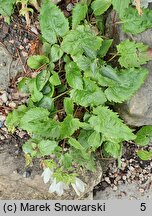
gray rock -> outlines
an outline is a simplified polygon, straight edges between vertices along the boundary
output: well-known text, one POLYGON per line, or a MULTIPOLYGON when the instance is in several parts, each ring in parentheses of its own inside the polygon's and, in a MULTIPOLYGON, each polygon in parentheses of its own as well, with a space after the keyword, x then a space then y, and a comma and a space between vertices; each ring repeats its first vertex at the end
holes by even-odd
POLYGON ((8 52, 6 48, 1 45, 0 46, 0 91, 3 90, 7 90, 8 87, 10 82, 10 79, 16 76, 17 73, 22 71, 22 65, 17 65, 16 61, 13 61, 13 59, 9 52, 8 52))
MULTIPOLYGON (((150 61, 145 65, 144 65, 149 71, 149 75, 144 84, 130 100, 120 105, 116 106, 117 111, 121 117, 128 125, 135 126, 152 125, 152 61, 150 61)), ((142 42, 152 48, 152 29, 149 29, 142 33, 135 36, 128 34, 124 33, 121 28, 121 25, 116 25, 115 28, 115 35, 113 35, 112 23, 113 11, 108 18, 106 28, 107 26, 107 35, 114 38, 116 44, 119 44, 119 42, 128 39, 133 40, 138 42, 142 42)))
MULTIPOLYGON (((38 171, 34 170, 32 171, 32 175, 30 176, 25 176, 25 173, 18 173, 17 170, 25 170, 23 169, 25 168, 20 166, 24 166, 24 161, 22 156, 15 157, 14 155, 10 153, 10 144, 8 145, 9 144, 1 146, 0 149, 0 200, 4 199, 5 201, 6 199, 10 200, 19 199, 17 200, 33 199, 40 200, 38 199, 51 200, 63 200, 86 199, 93 199, 93 189, 101 180, 102 174, 102 170, 101 166, 99 162, 97 162, 97 171, 94 173, 85 170, 85 169, 78 171, 78 174, 80 178, 81 179, 87 184, 85 188, 85 192, 81 194, 80 198, 76 194, 72 187, 64 193, 63 196, 60 197, 53 193, 53 194, 48 193, 48 191, 49 185, 43 183, 43 180, 41 176, 40 177, 41 172, 38 176, 38 171)), ((11 151, 13 151, 12 148, 11 151)))

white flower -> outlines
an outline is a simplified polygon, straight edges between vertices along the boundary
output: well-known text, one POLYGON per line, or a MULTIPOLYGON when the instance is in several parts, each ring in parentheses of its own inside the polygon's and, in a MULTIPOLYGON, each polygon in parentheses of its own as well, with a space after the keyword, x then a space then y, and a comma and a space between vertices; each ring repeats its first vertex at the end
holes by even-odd
POLYGON ((68 189, 68 186, 63 182, 58 182, 57 184, 56 179, 57 178, 54 178, 52 183, 50 187, 49 188, 49 192, 51 193, 56 192, 58 196, 62 196, 64 192, 64 189, 68 189))
POLYGON ((80 196, 80 192, 82 192, 82 194, 85 190, 85 183, 83 181, 76 177, 76 179, 75 183, 71 183, 71 184, 78 196, 80 196))
POLYGON ((53 180, 52 174, 53 176, 53 170, 52 172, 49 168, 45 168, 41 176, 42 178, 43 176, 43 180, 45 184, 49 182, 49 180, 53 180))

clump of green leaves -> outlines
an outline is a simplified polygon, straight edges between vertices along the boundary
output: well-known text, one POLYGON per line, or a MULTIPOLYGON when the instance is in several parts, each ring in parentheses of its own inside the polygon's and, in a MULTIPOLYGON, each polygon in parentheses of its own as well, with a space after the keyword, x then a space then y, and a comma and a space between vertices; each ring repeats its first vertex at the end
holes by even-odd
MULTIPOLYGON (((27 62, 30 68, 41 70, 35 78, 24 78, 18 85, 20 91, 26 92, 29 96, 28 103, 19 107, 8 115, 6 122, 9 131, 14 132, 15 128, 17 127, 27 131, 31 138, 23 145, 23 150, 28 159, 27 165, 31 158, 41 158, 44 162, 46 156, 52 165, 52 158, 55 165, 54 175, 58 178, 61 174, 65 173, 64 178, 64 182, 66 177, 68 182, 68 173, 74 171, 81 166, 86 168, 92 171, 96 171, 96 150, 98 149, 102 156, 114 157, 120 161, 122 153, 122 145, 123 141, 133 140, 138 139, 131 130, 108 105, 115 103, 121 103, 129 99, 140 87, 144 82, 148 74, 147 70, 139 67, 149 60, 147 52, 148 47, 141 43, 137 43, 127 40, 118 45, 117 48, 119 57, 118 62, 121 69, 115 68, 105 62, 104 57, 112 43, 112 40, 103 39, 94 29, 92 25, 85 19, 88 11, 89 5, 83 0, 76 4, 72 12, 72 24, 68 20, 57 6, 49 0, 45 0, 42 5, 40 12, 40 24, 44 45, 46 52, 42 55, 38 55, 30 56, 27 62)), ((96 0, 90 5, 96 17, 104 12, 112 4, 117 8, 116 0, 112 0, 102 1, 96 0)))

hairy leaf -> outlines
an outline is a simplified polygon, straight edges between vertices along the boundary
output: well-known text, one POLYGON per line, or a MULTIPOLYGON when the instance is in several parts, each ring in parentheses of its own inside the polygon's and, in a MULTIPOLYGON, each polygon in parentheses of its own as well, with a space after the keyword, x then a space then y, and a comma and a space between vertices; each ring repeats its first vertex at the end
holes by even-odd
POLYGON ((50 63, 49 62, 49 60, 46 56, 42 55, 32 55, 34 56, 30 56, 27 61, 28 66, 32 69, 37 69, 41 67, 42 65, 50 63))
POLYGON ((41 7, 40 14, 40 23, 41 31, 43 38, 47 41, 52 44, 55 44, 57 41, 57 37, 62 37, 67 33, 69 29, 69 25, 68 21, 60 10, 54 3, 49 0, 45 0, 41 7))
MULTIPOLYGON (((141 67, 139 66, 145 64, 150 60, 150 56, 148 56, 148 46, 143 44, 144 43, 138 43, 134 41, 131 41, 127 39, 128 40, 126 40, 122 42, 117 46, 118 54, 120 55, 119 62, 121 66, 126 68, 135 67, 141 67)), ((152 57, 151 58, 152 60, 152 57)))
POLYGON ((84 89, 82 90, 77 90, 79 89, 73 90, 75 89, 71 90, 71 97, 75 103, 85 107, 90 106, 96 106, 104 104, 106 101, 105 95, 104 94, 101 88, 97 86, 97 84, 93 81, 88 78, 84 78, 84 89))
POLYGON ((113 40, 111 39, 107 40, 104 40, 100 49, 98 52, 98 56, 100 56, 100 58, 103 58, 107 53, 109 49, 112 44, 113 40))
POLYGON ((58 73, 54 71, 52 71, 52 75, 49 80, 50 83, 55 86, 62 84, 61 83, 58 73))
POLYGON ((76 149, 83 150, 84 149, 82 145, 75 139, 71 137, 70 137, 68 141, 68 143, 76 149))
POLYGON ((48 155, 52 154, 55 149, 58 145, 59 144, 55 141, 49 140, 41 140, 38 144, 38 148, 42 156, 48 155))
POLYGON ((97 148, 101 146, 102 142, 101 135, 99 132, 95 131, 89 136, 88 141, 88 143, 90 147, 91 147, 93 151, 96 151, 97 148))
POLYGON ((103 150, 106 154, 111 156, 115 158, 119 158, 121 155, 122 144, 120 143, 108 141, 109 142, 105 142, 103 146, 103 150))
POLYGON ((52 62, 56 62, 57 61, 62 57, 63 53, 63 52, 59 45, 58 44, 54 44, 51 48, 51 58, 52 62))
POLYGON ((17 109, 16 109, 9 113, 6 119, 6 122, 5 123, 8 129, 8 131, 12 132, 12 134, 15 130, 15 127, 19 126, 21 118, 22 118, 27 111, 29 109, 24 105, 19 106, 17 109))
POLYGON ((73 115, 74 107, 73 100, 70 98, 64 98, 64 107, 66 114, 70 114, 73 115))
POLYGON ((129 68, 131 69, 128 69, 120 71, 120 75, 119 78, 121 81, 121 83, 120 83, 113 81, 109 82, 109 87, 105 90, 105 94, 107 98, 109 101, 113 101, 117 103, 120 103, 131 98, 135 92, 139 89, 144 82, 147 77, 148 73, 147 69, 143 68, 137 69, 133 68, 129 68))
POLYGON ((10 16, 12 15, 13 11, 13 6, 16 0, 0 0, 0 14, 5 18, 5 22, 6 20, 9 24, 10 20, 10 16))
POLYGON ((64 139, 62 138, 67 138, 71 136, 80 126, 80 124, 79 119, 75 118, 74 119, 72 115, 67 115, 63 122, 62 121, 61 128, 61 138, 64 139))
POLYGON ((152 126, 143 126, 136 134, 137 138, 136 136, 135 143, 140 146, 145 146, 149 144, 152 140, 152 126))
POLYGON ((33 127, 33 123, 39 122, 43 121, 42 122, 46 120, 48 120, 49 112, 49 111, 43 108, 41 108, 35 107, 37 108, 33 108, 27 111, 21 119, 20 122, 20 127, 25 130, 29 131, 31 126, 32 127, 33 127))
POLYGON ((81 1, 77 3, 74 7, 72 11, 72 27, 73 29, 77 27, 80 23, 81 21, 85 19, 88 9, 87 2, 86 4, 85 0, 81 0, 81 1))
POLYGON ((151 160, 152 158, 152 151, 139 150, 137 153, 138 157, 142 159, 143 160, 151 160))
POLYGON ((66 77, 67 80, 69 85, 75 89, 79 89, 82 90, 83 88, 83 82, 81 72, 78 67, 76 63, 72 62, 70 62, 65 65, 66 77))
POLYGON ((47 82, 50 76, 50 72, 48 70, 44 70, 40 72, 36 77, 36 85, 38 90, 41 91, 47 82))
POLYGON ((75 30, 71 30, 63 39, 63 41, 61 45, 62 50, 68 54, 72 54, 70 55, 75 56, 81 55, 85 52, 85 48, 90 49, 92 52, 98 50, 100 47, 102 43, 102 38, 99 38, 101 37, 95 35, 95 32, 92 31, 89 26, 79 25, 75 30))
POLYGON ((38 103, 38 106, 46 109, 50 111, 52 111, 54 108, 54 102, 53 98, 52 98, 48 96, 43 96, 42 100, 38 103))
POLYGON ((41 100, 43 98, 43 94, 38 90, 37 83, 37 78, 35 78, 31 79, 28 83, 28 85, 29 91, 31 95, 31 99, 33 102, 37 102, 41 100))
POLYGON ((122 18, 121 17, 123 23, 122 27, 124 32, 130 33, 135 35, 140 33, 144 31, 149 28, 152 28, 152 21, 151 23, 152 18, 152 14, 150 9, 143 9, 143 13, 140 17, 136 9, 134 8, 128 7, 130 8, 126 9, 125 13, 122 18))
POLYGON ((92 2, 91 6, 96 17, 97 16, 98 16, 104 13, 110 6, 112 2, 112 0, 96 0, 92 2))
POLYGON ((112 0, 112 4, 114 9, 118 12, 119 16, 122 17, 126 10, 128 8, 131 1, 132 0, 122 0, 124 1, 120 0, 112 0))
POLYGON ((89 121, 94 130, 101 133, 104 139, 105 139, 112 142, 117 141, 130 140, 134 140, 136 137, 132 132, 130 128, 126 126, 116 113, 106 107, 99 106, 99 107, 93 109, 93 112, 94 116, 90 117, 89 121))

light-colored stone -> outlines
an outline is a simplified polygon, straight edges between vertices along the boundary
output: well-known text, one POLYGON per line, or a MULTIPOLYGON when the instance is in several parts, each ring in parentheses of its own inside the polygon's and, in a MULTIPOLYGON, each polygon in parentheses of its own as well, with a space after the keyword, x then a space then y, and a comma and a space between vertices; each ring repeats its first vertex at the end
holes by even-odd
POLYGON ((10 54, 4 46, 0 45, 0 91, 3 90, 7 90, 8 87, 10 82, 10 79, 16 76, 18 72, 22 72, 23 68, 22 70, 22 66, 21 64, 17 65, 17 62, 12 60, 14 59, 12 57, 10 54))
MULTIPOLYGON (((51 200, 60 200, 87 199, 93 199, 93 195, 92 193, 94 186, 98 184, 101 180, 102 174, 102 170, 101 166, 99 162, 97 162, 97 172, 93 173, 85 170, 78 171, 79 177, 87 184, 84 193, 82 193, 80 197, 77 196, 72 187, 64 193, 64 195, 60 197, 53 193, 53 194, 48 193, 48 191, 49 185, 43 183, 43 180, 39 173, 37 175, 35 170, 31 177, 25 178, 25 173, 19 174, 17 172, 18 169, 21 169, 19 165, 22 165, 24 170, 24 161, 22 156, 20 157, 15 157, 9 153, 9 146, 7 146, 3 149, 0 148, 0 200, 5 199, 11 200, 16 199, 20 200, 21 198, 22 200, 29 199, 33 199, 40 200, 38 199, 51 200)), ((13 151, 13 149, 10 150, 13 151)))
MULTIPOLYGON (((135 126, 152 125, 152 61, 150 61, 145 65, 144 65, 148 70, 149 71, 149 75, 144 84, 130 100, 124 103, 117 106, 116 107, 117 112, 118 112, 121 117, 128 125, 135 126)), ((121 41, 128 39, 143 43, 147 45, 151 48, 152 48, 152 29, 149 29, 135 36, 130 34, 127 34, 122 31, 121 25, 115 25, 115 34, 114 36, 112 31, 113 22, 112 24, 113 11, 109 16, 107 20, 107 35, 111 37, 111 38, 114 37, 115 42, 117 45, 121 41)))

